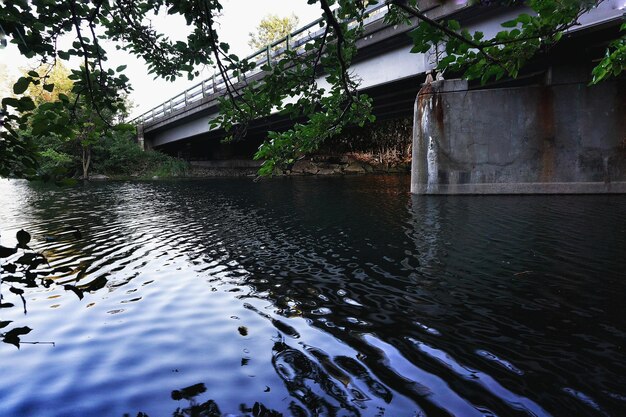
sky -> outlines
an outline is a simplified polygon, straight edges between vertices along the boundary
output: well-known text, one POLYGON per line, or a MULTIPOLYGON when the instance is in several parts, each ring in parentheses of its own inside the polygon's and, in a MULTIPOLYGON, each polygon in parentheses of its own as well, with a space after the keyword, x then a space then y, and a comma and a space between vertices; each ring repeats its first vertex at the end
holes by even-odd
MULTIPOLYGON (((218 32, 221 40, 230 44, 231 51, 241 56, 246 56, 253 52, 247 44, 249 33, 254 31, 263 17, 272 14, 284 17, 294 14, 299 17, 299 26, 303 26, 320 17, 321 13, 318 5, 308 5, 306 0, 223 0, 224 11, 219 20, 218 32)), ((133 88, 130 99, 134 106, 131 112, 131 118, 139 115, 211 76, 211 69, 205 69, 199 78, 189 81, 184 77, 173 82, 168 82, 148 74, 147 68, 142 59, 116 49, 112 43, 106 43, 104 46, 108 53, 108 67, 115 68, 121 65, 127 65, 125 72, 133 88)), ((0 75, 6 72, 10 79, 17 80, 24 69, 33 69, 37 61, 30 62, 21 56, 15 45, 9 44, 8 48, 0 49, 0 75)), ((165 33, 173 39, 184 38, 187 30, 184 19, 176 19, 177 16, 157 16, 152 22, 156 29, 165 33)), ((0 96, 4 97, 9 93, 4 86, 0 86, 0 96)), ((80 65, 71 62, 63 64, 70 67, 80 65)), ((74 39, 70 38, 62 40, 71 43, 74 39)))

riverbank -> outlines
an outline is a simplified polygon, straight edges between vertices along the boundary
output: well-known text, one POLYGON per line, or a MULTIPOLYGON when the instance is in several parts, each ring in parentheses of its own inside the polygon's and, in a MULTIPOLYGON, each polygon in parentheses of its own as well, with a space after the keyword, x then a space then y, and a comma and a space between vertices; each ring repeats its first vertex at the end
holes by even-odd
MULTIPOLYGON (((279 176, 338 175, 350 175, 396 173, 409 173, 411 168, 412 124, 412 117, 405 117, 396 119, 380 121, 366 127, 353 127, 326 142, 315 152, 301 158, 292 165, 275 171, 272 175, 279 176)), ((223 177, 256 176, 262 162, 249 159, 229 159, 227 160, 215 160, 189 161, 189 175, 193 177, 223 177)))
MULTIPOLYGON (((290 167, 283 170, 277 170, 273 175, 278 176, 338 175, 353 175, 395 173, 410 173, 410 161, 393 163, 385 160, 376 160, 365 155, 353 154, 345 154, 343 155, 315 155, 299 160, 290 167)), ((188 176, 196 178, 221 177, 233 177, 256 176, 262 162, 250 160, 229 160, 225 161, 192 161, 187 171, 188 176)))

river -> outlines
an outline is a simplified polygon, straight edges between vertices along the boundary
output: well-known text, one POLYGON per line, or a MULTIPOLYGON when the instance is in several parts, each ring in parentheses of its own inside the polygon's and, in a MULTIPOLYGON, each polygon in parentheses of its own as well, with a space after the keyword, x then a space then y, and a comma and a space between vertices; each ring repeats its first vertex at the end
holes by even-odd
POLYGON ((0 179, 0 231, 4 246, 15 245, 15 232, 23 228, 33 235, 35 249, 43 251, 53 267, 69 266, 71 271, 57 274, 57 285, 28 289, 25 295, 27 315, 4 284, 1 293, 19 307, 1 309, 1 319, 32 328, 20 348, 0 342, 0 416, 119 416, 220 415, 283 416, 460 417, 483 416, 625 416, 626 404, 626 196, 411 196, 407 176, 365 176, 333 178, 217 179, 178 181, 90 183, 69 188, 0 179), (82 299, 63 289, 64 282, 90 289, 82 299))

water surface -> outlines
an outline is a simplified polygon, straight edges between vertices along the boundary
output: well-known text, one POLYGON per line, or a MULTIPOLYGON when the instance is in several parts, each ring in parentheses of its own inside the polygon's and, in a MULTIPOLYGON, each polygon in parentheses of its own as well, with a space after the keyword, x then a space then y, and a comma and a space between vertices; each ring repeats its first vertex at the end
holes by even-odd
POLYGON ((0 345, 0 416, 134 416, 141 411, 152 417, 203 404, 208 415, 260 415, 259 404, 288 416, 502 416, 626 416, 626 196, 411 197, 407 177, 372 177, 292 178, 253 182, 245 178, 173 182, 94 183, 65 188, 15 181, 0 181, 0 231, 4 246, 15 244, 13 237, 21 227, 31 232, 53 266, 70 266, 73 271, 59 275, 56 281, 95 289, 81 300, 58 285, 27 292, 27 316, 18 308, 2 309, 0 318, 33 328, 22 340, 47 344, 0 345), (76 227, 83 236, 74 238, 76 227))

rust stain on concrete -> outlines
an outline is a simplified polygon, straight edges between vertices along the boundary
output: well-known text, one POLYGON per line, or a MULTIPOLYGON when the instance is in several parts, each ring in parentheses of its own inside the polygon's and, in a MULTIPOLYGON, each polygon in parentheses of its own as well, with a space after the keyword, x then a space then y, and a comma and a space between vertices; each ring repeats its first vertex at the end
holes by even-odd
POLYGON ((432 84, 424 84, 421 88, 418 93, 418 106, 420 113, 420 117, 424 111, 426 106, 428 106, 429 101, 433 95, 434 90, 432 84))

